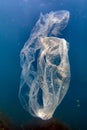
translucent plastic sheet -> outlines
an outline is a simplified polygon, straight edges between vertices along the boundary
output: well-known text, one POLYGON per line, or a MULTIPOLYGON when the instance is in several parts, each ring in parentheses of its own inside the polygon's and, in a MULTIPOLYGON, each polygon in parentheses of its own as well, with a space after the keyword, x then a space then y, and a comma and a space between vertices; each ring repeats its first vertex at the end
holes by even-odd
POLYGON ((66 40, 64 39, 58 38, 56 37, 60 32, 62 30, 65 28, 68 22, 69 18, 69 12, 64 10, 65 11, 61 11, 51 12, 47 14, 43 15, 41 14, 39 19, 34 27, 32 31, 29 39, 25 44, 20 54, 20 60, 22 69, 20 85, 19 93, 19 97, 21 102, 23 106, 31 115, 39 117, 44 120, 50 119, 52 117, 55 110, 62 100, 66 93, 68 89, 70 80, 70 69, 68 57, 68 46, 69 46, 66 40))

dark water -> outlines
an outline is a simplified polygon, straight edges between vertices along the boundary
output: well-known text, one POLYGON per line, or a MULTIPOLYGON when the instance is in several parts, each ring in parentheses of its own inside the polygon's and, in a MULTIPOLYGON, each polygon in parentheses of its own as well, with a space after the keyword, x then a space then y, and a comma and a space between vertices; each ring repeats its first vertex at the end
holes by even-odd
POLYGON ((78 130, 87 130, 87 120, 86 122, 87 116, 87 63, 87 1, 85 0, 0 0, 0 110, 1 112, 5 112, 11 119, 17 123, 22 123, 27 121, 33 119, 28 113, 24 111, 22 107, 18 98, 18 94, 20 79, 20 74, 21 70, 20 65, 20 59, 19 55, 22 48, 25 42, 29 37, 31 30, 38 19, 41 12, 44 13, 57 10, 69 10, 71 15, 70 14, 70 19, 69 23, 67 27, 62 33, 63 34, 59 37, 64 37, 69 43, 70 47, 69 48, 69 57, 71 69, 71 78, 70 87, 64 99, 60 105, 55 112, 54 117, 55 117, 71 126, 71 128, 78 130))

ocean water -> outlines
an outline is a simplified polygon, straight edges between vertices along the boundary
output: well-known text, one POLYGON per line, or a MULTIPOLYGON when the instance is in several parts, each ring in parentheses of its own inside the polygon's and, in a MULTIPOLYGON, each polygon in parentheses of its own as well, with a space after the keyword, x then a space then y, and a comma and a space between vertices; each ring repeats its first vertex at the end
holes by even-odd
POLYGON ((62 102, 56 110, 54 116, 55 117, 69 125, 72 129, 81 130, 87 130, 87 120, 86 122, 87 116, 87 1, 85 0, 6 0, 0 0, 0 111, 6 113, 14 122, 18 123, 22 123, 33 119, 33 117, 24 110, 21 105, 19 100, 18 95, 20 80, 21 67, 20 66, 20 52, 29 36, 32 29, 39 17, 41 12, 44 14, 47 13, 51 11, 62 10, 66 10, 70 11, 70 18, 68 26, 63 30, 59 36, 65 38, 69 43, 69 56, 71 72, 71 77, 70 86, 68 91, 65 97, 62 102))

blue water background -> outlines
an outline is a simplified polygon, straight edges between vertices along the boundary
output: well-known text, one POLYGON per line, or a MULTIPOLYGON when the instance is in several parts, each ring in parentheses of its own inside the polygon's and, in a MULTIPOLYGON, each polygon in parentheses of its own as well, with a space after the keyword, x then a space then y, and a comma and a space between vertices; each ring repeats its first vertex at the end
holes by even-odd
POLYGON ((0 0, 0 111, 6 113, 11 119, 17 123, 22 123, 27 121, 33 119, 22 107, 18 98, 19 85, 20 81, 20 76, 21 70, 20 63, 20 59, 19 55, 22 48, 24 44, 29 37, 31 30, 35 24, 38 19, 41 12, 45 14, 46 13, 51 11, 62 10, 69 10, 70 12, 70 18, 69 23, 66 29, 62 31, 60 37, 62 37, 66 39, 69 43, 69 57, 71 69, 71 80, 69 89, 64 99, 55 112, 54 117, 55 117, 71 126, 71 128, 79 130, 87 130, 87 76, 87 0, 0 0))

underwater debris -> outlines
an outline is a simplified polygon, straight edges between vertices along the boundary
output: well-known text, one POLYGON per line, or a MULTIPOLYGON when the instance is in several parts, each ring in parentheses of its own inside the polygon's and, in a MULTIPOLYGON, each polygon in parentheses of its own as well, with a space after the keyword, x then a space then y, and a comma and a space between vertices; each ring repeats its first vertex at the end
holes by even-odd
POLYGON ((20 61, 22 69, 20 85, 19 92, 19 98, 24 109, 30 113, 33 116, 41 118, 43 120, 47 120, 53 117, 54 112, 57 107, 60 104, 64 97, 69 87, 70 77, 70 68, 68 56, 68 43, 65 39, 56 37, 60 32, 62 30, 67 26, 69 19, 70 14, 69 11, 63 10, 61 11, 53 11, 44 15, 41 14, 40 18, 39 19, 35 25, 32 31, 29 39, 25 44, 20 54, 20 61))

